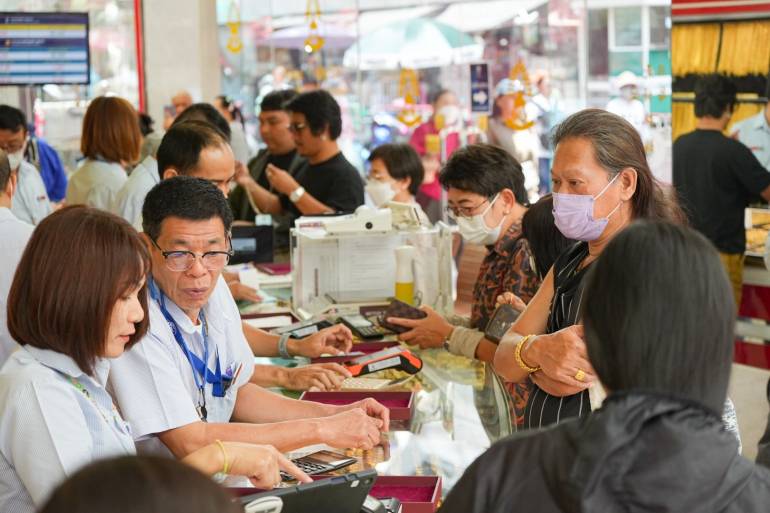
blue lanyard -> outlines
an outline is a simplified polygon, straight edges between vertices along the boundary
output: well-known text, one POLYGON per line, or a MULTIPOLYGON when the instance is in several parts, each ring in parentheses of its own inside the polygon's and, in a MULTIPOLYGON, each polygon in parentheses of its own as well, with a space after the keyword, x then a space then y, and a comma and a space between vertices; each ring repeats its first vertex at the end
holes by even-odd
POLYGON ((149 288, 151 297, 158 302, 160 309, 166 320, 173 334, 176 341, 185 354, 189 363, 192 367, 194 380, 203 400, 203 404, 198 406, 203 410, 203 414, 205 418, 205 397, 204 388, 206 383, 212 384, 212 396, 217 397, 224 397, 229 380, 222 375, 219 359, 217 351, 215 372, 208 369, 207 364, 209 354, 207 322, 202 310, 199 315, 202 325, 204 351, 203 360, 189 349, 176 322, 165 307, 165 296, 159 289, 152 279, 148 279, 149 288))

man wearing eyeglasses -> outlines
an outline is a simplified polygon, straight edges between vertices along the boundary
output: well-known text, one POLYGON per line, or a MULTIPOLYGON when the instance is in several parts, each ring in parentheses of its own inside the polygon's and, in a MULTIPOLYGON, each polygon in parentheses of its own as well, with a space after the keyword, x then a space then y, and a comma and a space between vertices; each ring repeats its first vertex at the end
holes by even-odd
POLYGON ((339 448, 370 448, 379 443, 380 433, 388 428, 389 415, 386 408, 370 398, 344 407, 289 399, 266 390, 251 382, 254 367, 253 356, 245 339, 237 306, 219 277, 231 251, 228 238, 233 216, 224 197, 210 182, 192 177, 176 177, 162 182, 149 192, 143 208, 143 229, 151 255, 152 269, 147 281, 150 328, 148 335, 113 363, 110 377, 111 385, 125 419, 129 422, 140 449, 150 451, 169 451, 180 458, 199 447, 220 440, 270 444, 284 451, 321 442, 339 448))
POLYGON ((360 175, 353 165, 345 158, 336 142, 342 131, 341 112, 338 103, 326 90, 316 90, 300 94, 284 105, 290 116, 289 128, 293 135, 298 154, 306 158, 309 164, 301 168, 294 175, 272 164, 266 166, 266 175, 272 190, 268 190, 256 183, 244 183, 254 204, 263 212, 271 214, 289 213, 296 217, 327 214, 337 212, 351 212, 364 203, 364 186, 360 175))

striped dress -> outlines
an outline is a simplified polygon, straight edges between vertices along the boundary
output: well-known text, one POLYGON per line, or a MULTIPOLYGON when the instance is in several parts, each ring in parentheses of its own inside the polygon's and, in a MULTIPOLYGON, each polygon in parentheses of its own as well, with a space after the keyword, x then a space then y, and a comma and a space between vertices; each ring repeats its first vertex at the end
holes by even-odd
MULTIPOLYGON (((583 297, 584 279, 589 266, 580 269, 580 264, 588 254, 588 243, 580 242, 561 254, 554 265, 554 293, 547 325, 546 333, 550 334, 579 323, 580 305, 583 297)), ((571 396, 560 397, 552 396, 533 384, 525 412, 524 425, 525 429, 542 427, 558 423, 569 418, 581 416, 591 411, 590 399, 587 390, 571 396)))

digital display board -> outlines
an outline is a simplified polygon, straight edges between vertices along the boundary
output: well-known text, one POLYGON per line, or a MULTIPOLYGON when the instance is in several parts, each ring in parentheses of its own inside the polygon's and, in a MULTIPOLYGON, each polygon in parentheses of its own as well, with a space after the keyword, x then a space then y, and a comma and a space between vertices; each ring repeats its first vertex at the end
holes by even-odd
POLYGON ((0 12, 0 85, 88 84, 89 82, 89 24, 88 13, 49 12, 0 12))

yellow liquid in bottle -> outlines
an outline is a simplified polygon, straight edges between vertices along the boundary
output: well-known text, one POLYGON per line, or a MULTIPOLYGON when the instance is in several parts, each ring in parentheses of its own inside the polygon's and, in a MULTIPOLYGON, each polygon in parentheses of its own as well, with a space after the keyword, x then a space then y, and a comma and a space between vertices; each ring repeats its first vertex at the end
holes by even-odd
POLYGON ((413 305, 414 299, 414 282, 402 283, 396 282, 395 287, 395 297, 399 300, 411 305, 413 305))

